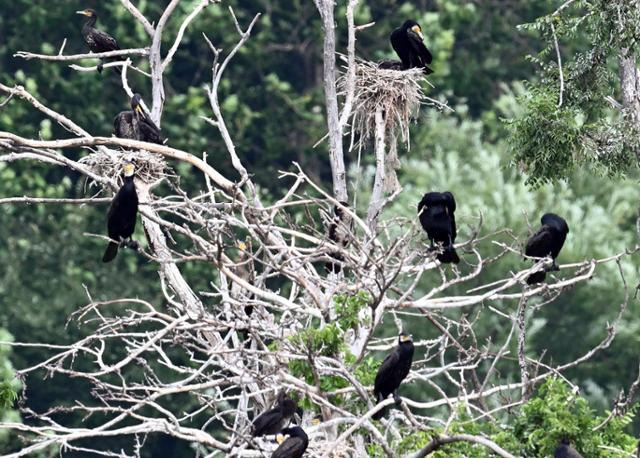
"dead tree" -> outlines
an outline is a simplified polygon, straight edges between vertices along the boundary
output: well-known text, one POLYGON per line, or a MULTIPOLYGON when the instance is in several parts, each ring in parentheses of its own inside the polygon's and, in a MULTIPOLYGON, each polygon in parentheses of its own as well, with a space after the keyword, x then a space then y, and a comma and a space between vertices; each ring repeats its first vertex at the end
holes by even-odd
MULTIPOLYGON (((0 161, 36 161, 73 170, 103 189, 103 197, 75 199, 0 198, 0 204, 41 203, 103 203, 117 189, 120 164, 133 160, 139 171, 136 182, 146 240, 139 254, 156 263, 164 303, 115 296, 107 302, 94 301, 89 290, 87 302, 70 317, 84 330, 84 337, 73 344, 15 342, 2 344, 37 346, 43 352, 40 364, 18 369, 20 378, 43 373, 82 379, 90 383, 95 403, 57 406, 38 413, 25 408, 25 423, 0 423, 0 427, 21 434, 25 441, 23 450, 1 456, 18 457, 51 447, 104 456, 139 456, 147 435, 159 432, 190 443, 204 456, 258 457, 277 447, 270 438, 251 439, 251 418, 271 406, 280 389, 311 404, 300 421, 310 437, 309 456, 366 456, 365 446, 373 441, 394 457, 393 440, 428 427, 444 428, 433 447, 459 440, 482 444, 501 456, 512 456, 484 437, 447 434, 447 427, 463 405, 478 420, 521 404, 535 384, 584 362, 611 344, 630 295, 622 299, 616 316, 602 318, 602 341, 578 359, 551 366, 526 351, 526 320, 565 291, 597 274, 598 265, 617 262, 639 247, 601 259, 593 259, 560 266, 560 273, 546 284, 528 288, 524 280, 546 261, 456 296, 451 290, 477 278, 502 256, 522 256, 516 235, 494 258, 482 257, 484 249, 494 245, 495 233, 484 233, 481 226, 455 247, 466 254, 460 269, 444 269, 427 250, 414 214, 383 219, 382 208, 397 195, 397 186, 384 193, 385 151, 396 148, 396 138, 408 139, 408 121, 424 101, 420 87, 423 77, 416 72, 387 71, 384 87, 367 84, 383 71, 355 59, 356 26, 352 17, 357 0, 347 3, 348 42, 346 70, 339 84, 336 63, 334 2, 316 0, 325 31, 324 54, 329 155, 334 181, 330 184, 312 182, 301 168, 279 174, 286 191, 272 202, 262 200, 235 144, 218 101, 218 87, 235 54, 248 41, 259 14, 248 24, 240 24, 229 7, 238 33, 237 45, 225 54, 206 38, 212 53, 212 77, 206 90, 213 114, 204 120, 217 128, 240 181, 231 181, 197 153, 139 141, 93 135, 64 114, 54 111, 23 88, 0 85, 0 91, 38 110, 73 134, 69 139, 39 140, 0 131, 0 161), (359 365, 374 352, 389 352, 396 340, 374 337, 382 324, 418 319, 439 331, 436 339, 417 339, 413 369, 404 383, 426 385, 440 394, 431 400, 403 398, 403 410, 394 410, 380 423, 371 420, 371 415, 395 402, 391 398, 376 406, 369 387, 356 376, 359 365), (365 212, 340 202, 348 202, 344 144, 352 130, 361 138, 374 137, 373 149, 363 142, 363 154, 376 154, 378 169, 373 194, 365 212), (321 225, 296 222, 295 213, 330 220, 335 205, 349 215, 348 244, 332 242, 321 225), (185 260, 213 266, 208 291, 194 291, 180 271, 185 260), (175 163, 190 163, 207 185, 196 195, 186 195, 175 179, 175 163), (499 342, 485 342, 487 337, 475 334, 475 323, 485 315, 494 315, 511 329, 499 342), (319 348, 311 331, 331 326, 341 344, 329 352, 319 348), (73 427, 59 422, 59 413, 78 412, 101 426, 90 428, 73 427), (522 372, 521 382, 507 383, 494 368, 503 361, 522 372), (339 253, 342 272, 327 275, 320 266, 339 253), (109 450, 109 437, 130 438, 129 450, 109 450), (347 314, 339 301, 359 296, 361 306, 347 314), (69 160, 64 151, 81 148, 89 153, 79 161, 69 160), (104 353, 115 345, 127 351, 115 362, 104 353), (154 191, 161 181, 172 185, 172 195, 157 195, 154 191), (321 382, 329 377, 343 382, 341 388, 326 390, 321 382), (297 363, 308 368, 307 378, 291 371, 297 363), (166 234, 180 235, 181 243, 169 246, 166 234), (125 376, 132 368, 144 375, 134 381, 125 376), (507 358, 516 341, 519 352, 513 363, 507 358), (532 307, 525 306, 534 296, 545 300, 532 307), (320 425, 310 423, 315 413, 323 415, 320 425), (177 412, 171 398, 185 399, 177 412)), ((150 40, 150 47, 88 56, 92 57, 119 56, 125 60, 105 64, 121 67, 122 90, 131 97, 127 72, 141 70, 132 63, 132 57, 150 59, 151 118, 160 126, 163 112, 165 74, 189 26, 212 1, 201 0, 184 19, 168 50, 162 49, 160 38, 179 1, 172 0, 157 22, 143 16, 130 1, 121 2, 144 27, 150 40)), ((19 51, 18 57, 71 62, 87 55, 38 55, 19 51)), ((72 67, 79 71, 96 71, 96 67, 72 67)))

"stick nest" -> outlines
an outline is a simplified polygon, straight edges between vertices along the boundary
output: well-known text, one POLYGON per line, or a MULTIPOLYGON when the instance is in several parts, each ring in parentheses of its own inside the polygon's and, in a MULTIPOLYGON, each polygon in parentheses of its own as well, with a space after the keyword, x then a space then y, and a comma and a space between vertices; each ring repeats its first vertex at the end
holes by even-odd
POLYGON ((132 151, 126 151, 103 150, 90 154, 80 159, 80 162, 86 165, 96 174, 114 179, 119 182, 122 174, 124 165, 131 162, 135 167, 135 173, 137 178, 146 183, 150 184, 167 177, 173 176, 164 159, 161 155, 142 150, 132 151))
MULTIPOLYGON (((393 136, 399 131, 403 142, 409 142, 409 125, 412 118, 417 115, 420 105, 427 100, 420 83, 425 81, 425 75, 420 68, 405 70, 382 69, 377 62, 372 62, 357 60, 356 65, 356 72, 352 119, 352 135, 358 134, 361 143, 374 136, 375 132, 375 114, 377 110, 382 109, 386 125, 386 131, 393 136)), ((348 75, 343 74, 338 83, 341 94, 347 94, 348 75)))

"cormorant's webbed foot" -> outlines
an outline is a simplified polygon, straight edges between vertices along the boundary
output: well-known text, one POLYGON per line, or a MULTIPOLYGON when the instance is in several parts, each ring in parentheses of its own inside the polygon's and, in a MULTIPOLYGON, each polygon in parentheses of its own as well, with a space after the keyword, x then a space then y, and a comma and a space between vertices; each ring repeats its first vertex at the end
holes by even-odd
POLYGON ((399 406, 401 405, 402 401, 402 400, 397 391, 394 391, 393 393, 393 397, 396 405, 399 406))
POLYGON ((557 265, 555 261, 554 260, 552 264, 549 268, 548 271, 558 271, 560 270, 558 265, 557 265))
POLYGON ((130 239, 126 242, 126 246, 131 249, 135 251, 139 251, 140 247, 139 243, 136 241, 132 239, 130 239))

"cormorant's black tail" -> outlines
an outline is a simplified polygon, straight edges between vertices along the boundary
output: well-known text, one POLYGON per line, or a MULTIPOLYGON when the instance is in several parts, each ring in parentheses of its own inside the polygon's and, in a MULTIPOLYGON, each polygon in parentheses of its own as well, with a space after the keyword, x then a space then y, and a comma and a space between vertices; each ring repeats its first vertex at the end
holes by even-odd
POLYGON ((385 416, 387 408, 386 407, 381 409, 374 414, 372 415, 372 419, 379 420, 385 416))
MULTIPOLYGON (((97 67, 97 71, 101 74, 106 63, 122 61, 119 57, 110 57, 108 58, 100 59, 100 61, 97 67)), ((114 66, 113 67, 109 67, 119 78, 121 74, 121 67, 119 66, 114 66)))
MULTIPOLYGON (((376 413, 372 415, 372 418, 376 420, 381 420, 379 419, 383 418, 386 413, 388 407, 384 407, 376 412, 376 413)), ((379 404, 384 401, 385 398, 383 397, 382 393, 378 393, 374 392, 375 397, 376 395, 377 404, 379 404)))
POLYGON ((454 247, 450 246, 444 248, 442 253, 437 255, 437 259, 442 263, 450 263, 459 264, 460 260, 454 247))
POLYGON ((532 273, 527 279, 526 282, 529 285, 531 285, 544 282, 544 281, 546 277, 546 273, 545 269, 540 271, 532 273))
MULTIPOLYGON (((341 264, 339 263, 327 262, 325 264, 325 270, 328 274, 332 272, 338 274, 341 270, 341 264)), ((337 260, 337 261, 341 261, 344 259, 343 256, 336 252, 334 253, 330 253, 329 256, 337 260)))
POLYGON ((114 242, 110 242, 103 256, 102 260, 105 264, 113 260, 116 256, 118 251, 119 245, 118 243, 114 242))

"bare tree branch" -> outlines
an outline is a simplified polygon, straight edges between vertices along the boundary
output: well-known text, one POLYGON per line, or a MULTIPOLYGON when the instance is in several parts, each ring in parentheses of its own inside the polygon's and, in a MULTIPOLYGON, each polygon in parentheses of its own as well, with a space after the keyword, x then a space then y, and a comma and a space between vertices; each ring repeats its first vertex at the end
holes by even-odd
POLYGON ((146 31, 150 37, 153 37, 155 30, 153 26, 142 13, 141 13, 137 7, 132 4, 130 0, 121 0, 123 5, 132 15, 137 20, 141 23, 146 31))
POLYGON ((130 56, 134 55, 141 56, 149 56, 149 48, 134 48, 132 49, 122 49, 98 53, 88 53, 69 55, 63 55, 59 54, 55 55, 37 54, 24 51, 19 51, 14 54, 14 57, 19 57, 28 60, 35 59, 47 61, 72 61, 90 58, 95 59, 111 57, 130 56))
POLYGON ((422 458, 441 448, 443 446, 451 443, 464 441, 467 442, 476 443, 484 446, 488 448, 498 455, 505 458, 515 458, 514 456, 506 451, 490 440, 479 436, 474 436, 466 434, 458 434, 451 436, 440 436, 436 437, 424 448, 419 452, 411 456, 411 458, 422 458))
POLYGON ((324 33, 323 58, 324 66, 324 74, 323 74, 328 131, 330 148, 330 158, 333 180, 333 189, 336 200, 344 202, 348 201, 348 196, 343 148, 343 131, 339 114, 337 95, 335 55, 336 49, 334 10, 334 0, 314 0, 319 11, 322 21, 324 33))

